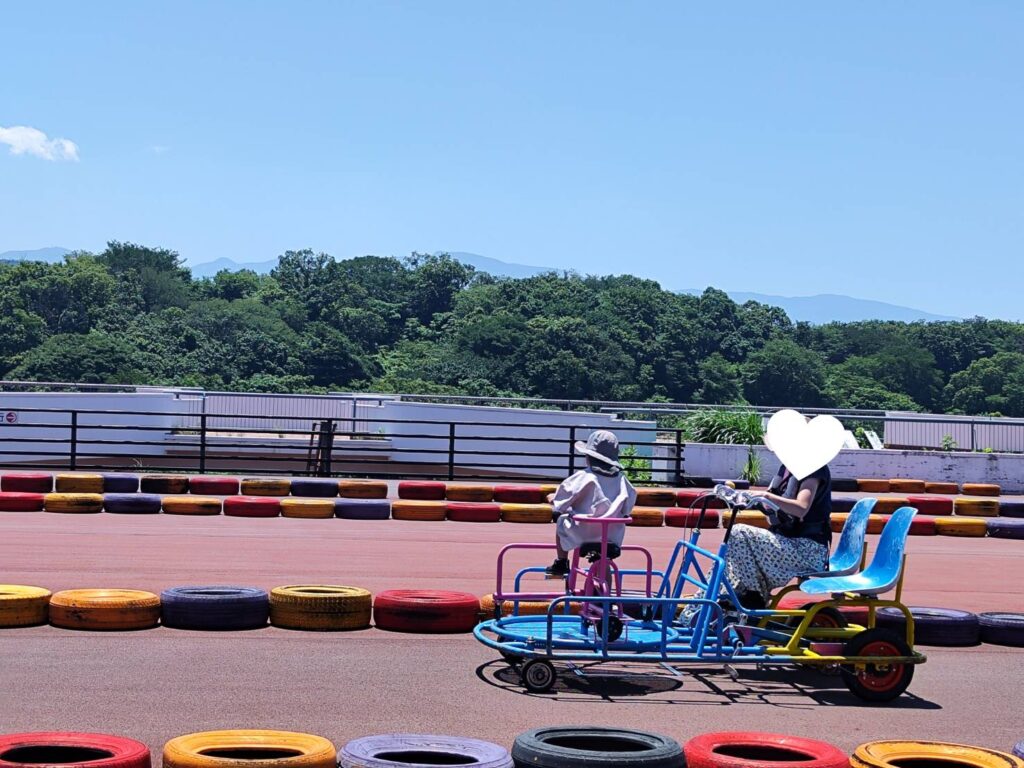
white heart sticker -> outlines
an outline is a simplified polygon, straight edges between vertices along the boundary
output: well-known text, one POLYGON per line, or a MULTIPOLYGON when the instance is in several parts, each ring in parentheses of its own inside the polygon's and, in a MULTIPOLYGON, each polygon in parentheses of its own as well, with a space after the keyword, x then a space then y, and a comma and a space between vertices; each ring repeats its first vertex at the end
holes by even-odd
POLYGON ((819 415, 808 422, 799 412, 789 409, 776 412, 770 419, 765 432, 764 442, 797 479, 801 480, 832 461, 838 454, 845 442, 845 430, 838 418, 828 415, 819 415))

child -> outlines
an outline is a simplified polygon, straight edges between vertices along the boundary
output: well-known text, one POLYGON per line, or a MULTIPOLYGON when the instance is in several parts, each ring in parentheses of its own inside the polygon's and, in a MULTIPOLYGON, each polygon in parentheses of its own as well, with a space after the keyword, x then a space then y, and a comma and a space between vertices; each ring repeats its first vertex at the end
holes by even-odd
MULTIPOLYGON (((609 431, 599 430, 590 434, 586 442, 576 441, 575 450, 587 457, 587 468, 577 472, 562 482, 555 493, 549 499, 557 516, 556 542, 558 556, 545 573, 551 577, 565 577, 569 571, 568 552, 588 543, 600 543, 602 535, 601 526, 576 521, 573 516, 580 515, 605 518, 629 516, 636 501, 636 491, 627 479, 619 460, 619 449, 617 437, 609 431)), ((621 547, 625 525, 612 525, 608 532, 608 543, 621 547)))

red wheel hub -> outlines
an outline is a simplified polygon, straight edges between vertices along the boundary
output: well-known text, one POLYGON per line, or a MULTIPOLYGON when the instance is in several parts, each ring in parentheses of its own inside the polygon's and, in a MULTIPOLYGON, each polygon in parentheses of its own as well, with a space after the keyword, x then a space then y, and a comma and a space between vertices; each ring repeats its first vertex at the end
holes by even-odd
MULTIPOLYGON (((876 691, 885 691, 894 687, 900 681, 904 664, 896 663, 883 667, 873 664, 868 664, 866 669, 858 673, 859 679, 866 687, 876 691)), ((898 648, 885 641, 875 641, 864 646, 860 651, 860 655, 868 657, 900 656, 901 654, 898 648)))

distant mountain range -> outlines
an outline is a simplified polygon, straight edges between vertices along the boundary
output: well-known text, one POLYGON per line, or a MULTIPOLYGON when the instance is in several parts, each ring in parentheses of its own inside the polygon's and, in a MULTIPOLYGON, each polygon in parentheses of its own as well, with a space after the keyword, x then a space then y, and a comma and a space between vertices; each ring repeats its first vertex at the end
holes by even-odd
MULTIPOLYGON (((726 291, 735 302, 742 303, 750 300, 782 308, 792 320, 820 324, 831 322, 851 322, 863 320, 888 320, 908 322, 953 320, 958 318, 935 314, 912 308, 878 301, 833 294, 793 297, 736 291, 726 291)), ((557 267, 542 267, 506 262, 476 254, 464 252, 450 252, 451 256, 461 262, 496 276, 525 278, 552 271, 564 271, 557 267)), ((211 277, 221 270, 235 271, 247 269, 263 274, 269 273, 277 264, 277 259, 255 262, 236 262, 227 258, 220 258, 215 261, 189 266, 195 278, 211 277)), ((33 250, 0 252, 0 262, 31 260, 58 263, 70 250, 58 247, 33 250)), ((703 289, 670 288, 680 293, 699 295, 703 289)))

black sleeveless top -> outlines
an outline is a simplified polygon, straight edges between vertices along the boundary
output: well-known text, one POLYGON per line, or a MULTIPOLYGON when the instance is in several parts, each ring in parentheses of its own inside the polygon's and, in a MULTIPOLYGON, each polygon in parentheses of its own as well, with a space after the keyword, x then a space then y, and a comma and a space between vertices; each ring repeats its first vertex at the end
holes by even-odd
POLYGON ((788 499, 795 499, 802 485, 812 479, 817 480, 818 486, 808 511, 802 520, 790 517, 792 525, 778 527, 776 532, 791 538, 808 538, 830 547, 832 538, 831 523, 831 474, 827 465, 798 482, 789 472, 785 466, 781 466, 769 486, 769 492, 788 499))

